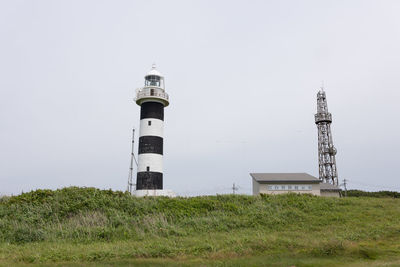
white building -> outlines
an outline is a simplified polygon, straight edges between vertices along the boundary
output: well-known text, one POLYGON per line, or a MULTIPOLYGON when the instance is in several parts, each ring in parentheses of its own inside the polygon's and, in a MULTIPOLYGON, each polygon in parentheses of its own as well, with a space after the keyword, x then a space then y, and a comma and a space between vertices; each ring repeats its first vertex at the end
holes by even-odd
POLYGON ((306 173, 251 173, 252 180, 253 186, 253 195, 266 194, 274 194, 293 193, 310 194, 320 196, 326 196, 339 197, 341 189, 333 185, 329 184, 323 183, 317 178, 306 173))

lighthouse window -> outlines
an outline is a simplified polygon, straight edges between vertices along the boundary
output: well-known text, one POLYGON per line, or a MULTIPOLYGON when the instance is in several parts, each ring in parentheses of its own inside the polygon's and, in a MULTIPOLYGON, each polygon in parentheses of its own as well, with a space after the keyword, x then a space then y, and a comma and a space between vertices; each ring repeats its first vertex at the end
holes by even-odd
POLYGON ((148 126, 151 126, 151 121, 148 121, 148 126))
POLYGON ((149 75, 151 76, 147 76, 146 79, 145 85, 148 86, 155 86, 160 87, 160 78, 159 76, 149 75))
POLYGON ((146 171, 150 171, 150 167, 148 165, 146 168, 146 171))

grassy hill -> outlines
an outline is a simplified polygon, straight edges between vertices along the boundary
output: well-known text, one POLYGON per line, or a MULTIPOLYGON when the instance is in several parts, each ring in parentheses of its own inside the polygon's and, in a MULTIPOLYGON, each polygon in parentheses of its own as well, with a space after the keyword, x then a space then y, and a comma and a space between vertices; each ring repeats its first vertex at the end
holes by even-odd
POLYGON ((357 266, 389 264, 385 266, 400 266, 400 198, 325 198, 306 195, 252 196, 230 195, 184 198, 135 198, 126 193, 90 188, 71 187, 58 190, 40 190, 11 197, 0 198, 0 266, 35 264, 42 266, 50 265, 71 266, 160 265, 237 266, 259 265, 274 266, 357 266))

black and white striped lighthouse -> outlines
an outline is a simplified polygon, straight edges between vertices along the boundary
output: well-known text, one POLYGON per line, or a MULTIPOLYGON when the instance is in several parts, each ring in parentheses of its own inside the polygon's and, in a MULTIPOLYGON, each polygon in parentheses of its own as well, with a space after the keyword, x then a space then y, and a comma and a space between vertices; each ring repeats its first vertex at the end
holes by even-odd
POLYGON ((140 196, 153 195, 151 196, 164 195, 174 196, 171 190, 163 190, 163 139, 164 117, 164 107, 169 106, 169 97, 165 90, 164 78, 157 69, 153 63, 152 69, 146 74, 144 87, 137 90, 135 102, 141 107, 140 118, 139 143, 138 154, 138 162, 136 188, 135 195, 140 196))

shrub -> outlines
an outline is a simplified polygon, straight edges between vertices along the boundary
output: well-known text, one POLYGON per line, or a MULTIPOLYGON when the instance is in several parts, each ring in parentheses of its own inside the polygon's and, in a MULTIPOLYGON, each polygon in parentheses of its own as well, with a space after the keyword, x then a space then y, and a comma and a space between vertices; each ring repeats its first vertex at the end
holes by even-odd
POLYGON ((395 198, 400 198, 400 192, 390 191, 384 191, 372 192, 368 192, 360 190, 348 190, 347 192, 347 196, 350 197, 367 197, 382 198, 386 197, 395 198))

